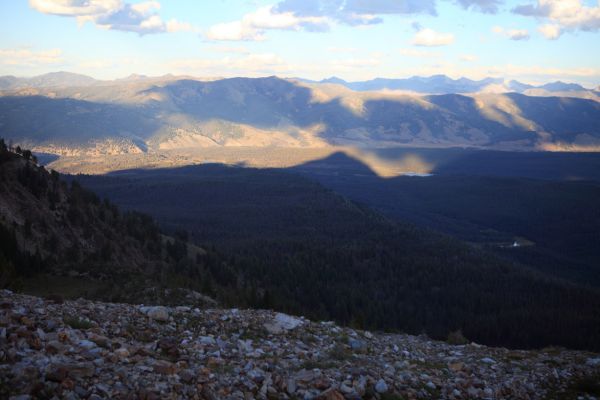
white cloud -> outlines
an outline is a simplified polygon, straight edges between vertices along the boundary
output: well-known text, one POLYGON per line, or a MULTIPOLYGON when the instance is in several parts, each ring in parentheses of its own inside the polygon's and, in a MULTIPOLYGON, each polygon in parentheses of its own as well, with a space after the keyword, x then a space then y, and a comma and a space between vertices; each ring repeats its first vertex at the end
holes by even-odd
POLYGON ((220 41, 260 41, 265 40, 264 33, 251 26, 246 25, 241 21, 235 21, 227 23, 222 23, 212 26, 205 34, 207 39, 220 41))
POLYGON ((478 56, 470 54, 465 54, 460 57, 461 61, 468 62, 474 62, 478 60, 478 56))
POLYGON ((165 70, 179 74, 187 74, 199 76, 225 77, 240 76, 247 76, 252 77, 269 75, 314 77, 320 79, 327 76, 341 75, 358 79, 369 76, 374 69, 383 65, 382 59, 375 56, 360 58, 352 57, 328 60, 321 63, 290 63, 275 53, 259 53, 261 54, 234 55, 218 58, 204 58, 182 59, 171 61, 164 66, 165 70))
POLYGON ((333 53, 355 53, 359 51, 359 49, 358 48, 350 47, 328 47, 327 50, 328 52, 333 53))
POLYGON ((70 0, 29 0, 30 6, 40 12, 47 14, 76 17, 91 16, 96 16, 103 15, 118 11, 122 6, 122 0, 90 0, 86 1, 70 0))
POLYGON ((445 46, 454 43, 455 39, 454 35, 451 33, 440 33, 428 28, 425 28, 418 31, 413 38, 412 44, 418 46, 432 47, 445 46))
POLYGON ((299 29, 304 23, 318 23, 325 20, 323 18, 317 17, 298 17, 290 12, 279 13, 281 12, 273 12, 273 7, 262 7, 253 13, 247 14, 243 19, 244 23, 258 29, 280 29, 284 30, 289 29, 299 29))
POLYGON ((227 57, 216 59, 181 59, 172 61, 167 64, 167 68, 172 71, 179 73, 185 73, 196 74, 204 76, 261 76, 275 74, 284 74, 291 70, 288 65, 282 58, 275 54, 269 53, 263 53, 261 54, 249 54, 242 57, 227 57))
POLYGON ((323 17, 303 16, 296 16, 290 12, 274 12, 273 6, 269 6, 260 8, 254 12, 244 15, 240 21, 236 21, 218 24, 209 28, 205 35, 209 40, 228 41, 260 41, 265 40, 265 30, 270 30, 274 29, 283 30, 323 30, 328 28, 328 23, 327 19, 323 17))
POLYGON ((457 0, 455 1, 463 7, 463 8, 468 9, 473 8, 484 13, 497 13, 499 5, 503 4, 503 0, 457 0))
POLYGON ((558 39, 561 35, 562 34, 561 29, 559 25, 551 24, 546 24, 539 27, 538 26, 538 31, 546 38, 550 40, 554 40, 558 39))
POLYGON ((383 21, 377 16, 381 15, 398 14, 413 14, 422 13, 436 15, 435 0, 283 0, 278 3, 276 7, 276 12, 290 12, 297 16, 326 17, 337 22, 353 25, 375 24, 383 21))
POLYGON ((41 13, 76 18, 79 24, 91 22, 104 29, 117 30, 145 34, 171 32, 194 31, 195 29, 190 24, 178 21, 173 19, 165 23, 158 14, 161 7, 159 1, 146 1, 130 4, 120 0, 29 0, 30 6, 41 13))
POLYGON ((152 11, 160 9, 161 5, 158 1, 147 1, 145 2, 133 4, 131 5, 131 9, 141 14, 152 12, 152 11))
POLYGON ((504 36, 508 39, 518 41, 523 40, 527 40, 530 38, 530 34, 528 30, 524 29, 509 29, 507 30, 499 26, 496 26, 491 29, 495 33, 504 36))
POLYGON ((512 40, 528 40, 530 37, 529 31, 525 29, 511 29, 506 32, 506 35, 512 40))
POLYGON ((355 26, 364 26, 377 24, 383 21, 379 15, 425 13, 436 15, 435 0, 283 0, 273 6, 262 7, 251 13, 245 15, 241 20, 217 24, 209 28, 205 35, 209 40, 237 40, 241 41, 264 40, 266 30, 288 30, 320 32, 329 30, 332 25, 337 23, 355 26))
POLYGON ((168 21, 167 20, 166 27, 167 32, 194 32, 198 31, 192 24, 185 22, 181 22, 175 19, 172 19, 168 21))
POLYGON ((207 49, 219 53, 240 54, 250 54, 250 50, 245 47, 239 46, 212 46, 207 49))
POLYGON ((409 48, 403 48, 399 50, 400 54, 407 57, 420 58, 434 58, 439 57, 442 55, 440 53, 436 52, 419 49, 409 48))
POLYGON ((62 51, 59 49, 55 49, 40 51, 33 51, 29 49, 0 49, 0 64, 6 65, 31 67, 45 65, 59 64, 63 62, 62 55, 62 51))
POLYGON ((540 32, 549 39, 557 39, 562 31, 576 30, 589 31, 595 32, 600 30, 600 2, 595 6, 586 6, 582 0, 537 0, 536 5, 529 4, 516 7, 511 11, 517 14, 534 17, 549 21, 550 23, 539 28, 540 32))

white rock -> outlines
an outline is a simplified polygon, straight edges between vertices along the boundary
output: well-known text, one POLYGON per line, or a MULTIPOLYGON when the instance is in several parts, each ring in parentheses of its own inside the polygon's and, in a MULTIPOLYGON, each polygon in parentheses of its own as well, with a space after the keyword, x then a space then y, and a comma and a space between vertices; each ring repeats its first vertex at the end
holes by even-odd
POLYGON ((354 392, 354 390, 353 388, 349 386, 344 383, 343 382, 340 386, 340 391, 345 394, 350 394, 354 392))
POLYGON ((45 332, 40 328, 38 327, 36 331, 36 332, 38 336, 41 340, 45 340, 46 336, 45 332))
POLYGON ((488 364, 494 364, 497 362, 493 359, 488 357, 486 357, 479 360, 483 363, 488 364))
POLYGON ((215 345, 216 343, 216 339, 215 341, 214 337, 208 336, 202 336, 198 339, 201 344, 206 345, 215 345))
POLYGON ((277 313, 274 319, 270 322, 264 324, 265 329, 272 334, 277 334, 294 329, 303 324, 303 320, 281 313, 277 313))
POLYGON ((376 383, 375 388, 376 392, 380 393, 382 394, 387 392, 388 391, 388 387, 386 383, 383 379, 381 379, 376 383))
POLYGON ((159 321, 165 322, 169 320, 169 311, 166 307, 160 306, 155 306, 153 307, 141 307, 140 310, 150 318, 154 320, 159 321))
POLYGON ((78 342, 78 346, 88 350, 92 349, 96 347, 96 345, 94 342, 87 340, 81 340, 78 342))

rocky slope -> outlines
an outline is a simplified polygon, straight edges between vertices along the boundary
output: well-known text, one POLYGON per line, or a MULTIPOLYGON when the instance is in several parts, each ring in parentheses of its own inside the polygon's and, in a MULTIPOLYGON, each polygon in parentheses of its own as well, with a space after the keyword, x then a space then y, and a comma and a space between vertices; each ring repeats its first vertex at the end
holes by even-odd
POLYGON ((483 399, 593 398, 598 395, 597 379, 600 373, 600 358, 597 354, 554 349, 535 351, 519 351, 485 347, 476 344, 452 345, 414 336, 371 333, 261 310, 201 309, 184 306, 170 308, 101 303, 82 300, 62 302, 20 295, 0 290, 0 397, 19 399, 38 398, 95 399, 108 398, 293 399, 412 399, 416 398, 483 399))

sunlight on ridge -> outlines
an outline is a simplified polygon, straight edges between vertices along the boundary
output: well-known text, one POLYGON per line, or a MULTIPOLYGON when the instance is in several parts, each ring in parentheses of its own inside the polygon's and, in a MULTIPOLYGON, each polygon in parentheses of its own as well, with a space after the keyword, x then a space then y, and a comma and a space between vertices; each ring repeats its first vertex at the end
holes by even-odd
POLYGON ((374 173, 383 178, 388 178, 406 175, 421 175, 425 176, 431 174, 435 167, 435 165, 426 161, 418 155, 412 153, 404 155, 397 159, 392 160, 382 158, 372 151, 356 148, 346 148, 344 153, 358 160, 369 167, 374 173))
POLYGON ((523 117, 522 112, 518 105, 506 95, 493 95, 481 94, 473 96, 480 111, 482 115, 491 120, 499 123, 508 128, 518 127, 530 131, 535 131, 540 128, 534 122, 523 117))

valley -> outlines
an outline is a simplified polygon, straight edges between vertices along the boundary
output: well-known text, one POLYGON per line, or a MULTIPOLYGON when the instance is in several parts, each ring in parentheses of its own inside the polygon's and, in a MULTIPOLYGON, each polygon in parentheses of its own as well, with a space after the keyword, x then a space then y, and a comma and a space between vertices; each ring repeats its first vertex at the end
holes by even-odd
POLYGON ((556 400, 600 400, 600 84, 600 2, 593 0, 221 0, 4 0, 0 6, 0 399, 15 400, 556 400))
MULTIPOLYGON (((37 80, 35 86, 6 88, 0 97, 0 131, 10 142, 30 145, 48 169, 59 170, 70 185, 81 185, 127 211, 147 213, 163 232, 203 251, 182 264, 183 251, 162 253, 162 266, 145 270, 146 284, 161 286, 157 294, 192 277, 182 288, 205 293, 223 305, 268 308, 363 328, 419 333, 441 340, 460 328, 469 339, 496 346, 533 347, 558 344, 574 348, 597 349, 598 316, 595 305, 600 293, 596 229, 600 224, 600 156, 592 152, 600 132, 600 102, 577 97, 537 97, 514 93, 470 91, 466 94, 446 94, 431 85, 431 93, 410 94, 381 91, 354 91, 340 83, 310 82, 272 77, 199 80, 174 76, 111 81, 91 81, 67 73, 37 80), (535 319, 523 332, 512 332, 510 327, 535 319), (586 303, 586 313, 572 313, 586 303), (561 329, 550 328, 559 317, 561 329)), ((81 270, 73 277, 93 280, 89 296, 104 300, 145 298, 142 282, 107 293, 106 284, 116 280, 81 270)), ((40 270, 24 281, 31 294, 70 269, 56 259, 57 270, 40 270)), ((180 248, 179 242, 160 245, 172 249, 180 248)), ((166 301, 160 293, 154 301, 166 301)))

